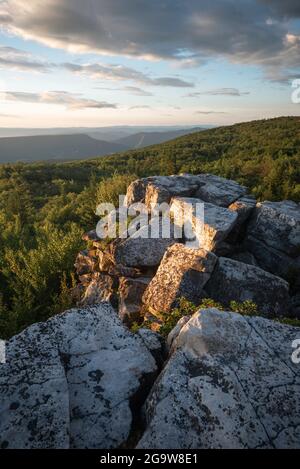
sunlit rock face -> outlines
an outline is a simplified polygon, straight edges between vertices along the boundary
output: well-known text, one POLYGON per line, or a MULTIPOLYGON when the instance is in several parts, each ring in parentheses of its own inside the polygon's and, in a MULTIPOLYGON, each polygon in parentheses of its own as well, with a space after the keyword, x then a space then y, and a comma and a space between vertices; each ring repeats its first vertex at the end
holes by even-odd
POLYGON ((182 228, 187 222, 190 227, 190 235, 191 239, 195 239, 195 246, 205 249, 208 251, 214 251, 227 237, 237 223, 238 216, 236 212, 227 209, 210 203, 203 202, 203 200, 195 198, 178 198, 174 197, 171 202, 170 212, 174 219, 174 223, 182 228))
POLYGON ((203 289, 208 281, 214 269, 217 259, 215 255, 202 249, 191 249, 179 244, 177 244, 168 249, 155 276, 146 290, 143 297, 143 302, 146 307, 154 312, 168 312, 176 305, 176 301, 182 297, 197 304, 203 296, 203 289))
POLYGON ((208 309, 196 313, 188 322, 184 321, 170 337, 171 354, 166 366, 153 387, 144 409, 147 422, 146 430, 139 443, 137 448, 170 449, 247 448, 297 448, 299 444, 300 406, 298 389, 300 384, 300 367, 291 362, 291 344, 299 335, 297 328, 281 325, 265 319, 244 317, 231 312, 221 312, 216 309, 208 309))
POLYGON ((54 318, 46 323, 34 325, 7 343, 7 363, 0 366, 0 447, 5 448, 116 448, 126 443, 132 431, 134 402, 149 390, 156 376, 157 364, 149 349, 159 345, 146 346, 152 342, 130 332, 119 320, 116 313, 107 302, 96 307, 70 311, 54 318))

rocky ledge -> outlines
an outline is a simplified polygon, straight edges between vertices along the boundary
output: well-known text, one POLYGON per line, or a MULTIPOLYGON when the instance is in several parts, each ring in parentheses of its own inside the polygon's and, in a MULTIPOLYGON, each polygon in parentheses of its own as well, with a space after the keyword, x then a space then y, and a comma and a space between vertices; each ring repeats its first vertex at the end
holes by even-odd
POLYGON ((190 209, 193 235, 200 241, 200 246, 192 249, 189 239, 177 236, 175 228, 169 238, 145 239, 139 236, 107 242, 99 239, 94 231, 83 236, 88 243, 87 250, 79 254, 75 265, 79 281, 74 293, 78 307, 44 323, 36 324, 4 344, 0 340, 0 448, 296 448, 300 440, 300 366, 295 359, 295 344, 300 343, 300 329, 277 322, 281 316, 300 317, 300 206, 290 201, 257 203, 240 184, 210 175, 182 175, 167 177, 154 177, 136 181, 127 189, 126 204, 144 202, 149 209, 153 203, 170 202, 171 214, 186 206, 190 209), (162 326, 161 313, 167 318, 183 297, 197 305, 207 297, 222 304, 218 309, 200 306, 179 321, 166 340, 158 332, 162 326), (256 303, 260 317, 243 316, 230 311, 231 303, 248 301, 256 303), (198 218, 195 206, 198 201, 204 202, 204 221, 198 218), (142 328, 145 318, 150 329, 142 328), (135 334, 129 329, 134 322, 135 334))
POLYGON ((120 317, 130 325, 134 322, 142 322, 145 316, 149 320, 149 310, 153 316, 163 310, 167 313, 181 296, 196 303, 207 296, 229 307, 231 301, 242 302, 249 300, 255 303, 262 314, 268 317, 287 317, 300 318, 300 205, 290 201, 257 203, 244 187, 235 182, 211 175, 185 175, 180 176, 152 177, 135 181, 128 188, 125 202, 128 206, 142 202, 150 209, 153 203, 169 203, 171 220, 176 216, 177 226, 182 226, 185 220, 180 218, 183 208, 191 213, 191 230, 201 249, 190 249, 189 239, 176 235, 176 227, 171 226, 171 236, 167 239, 163 238, 160 230, 156 239, 146 239, 142 237, 145 227, 128 239, 117 239, 108 244, 98 239, 95 231, 85 234, 84 239, 89 242, 90 249, 78 255, 76 266, 80 281, 75 293, 80 297, 79 306, 93 304, 103 300, 111 300, 120 313, 120 317), (204 204, 204 221, 197 215, 195 208, 199 202, 204 204))
POLYGON ((299 329, 262 318, 246 318, 234 313, 209 309, 198 311, 191 317, 183 318, 169 336, 167 348, 158 334, 142 329, 136 334, 131 333, 122 323, 117 314, 107 302, 96 306, 67 312, 42 324, 34 325, 7 343, 7 363, 0 365, 0 448, 7 448, 151 448, 295 448, 299 445, 300 431, 300 366, 292 363, 293 342, 300 337, 299 329))

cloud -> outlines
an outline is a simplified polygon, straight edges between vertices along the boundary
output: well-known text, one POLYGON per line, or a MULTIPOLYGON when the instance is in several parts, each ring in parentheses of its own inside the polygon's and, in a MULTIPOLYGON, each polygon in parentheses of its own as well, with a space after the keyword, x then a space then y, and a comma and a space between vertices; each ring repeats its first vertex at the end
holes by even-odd
POLYGON ((77 110, 88 109, 100 109, 109 108, 116 109, 118 105, 105 102, 89 99, 83 98, 78 94, 74 94, 63 91, 52 91, 41 93, 15 92, 16 91, 5 91, 5 99, 9 101, 14 101, 30 103, 40 103, 45 104, 60 105, 64 106, 68 109, 77 110))
POLYGON ((147 105, 135 105, 137 106, 133 106, 128 109, 130 110, 146 109, 151 109, 151 106, 147 105))
POLYGON ((127 92, 134 95, 141 96, 153 96, 153 93, 150 92, 142 89, 138 87, 132 86, 126 86, 122 88, 119 90, 127 92))
POLYGON ((235 88, 220 88, 216 89, 206 91, 190 93, 185 96, 186 97, 193 98, 205 95, 214 96, 228 96, 239 97, 251 94, 248 92, 242 92, 239 90, 235 88))
MULTIPOLYGON (((161 77, 153 78, 132 68, 121 65, 112 64, 108 65, 98 63, 83 65, 72 63, 51 64, 47 62, 43 62, 24 51, 11 47, 0 46, 0 68, 6 68, 20 71, 39 72, 49 72, 53 70, 63 69, 76 74, 81 74, 91 77, 89 78, 118 81, 132 81, 150 86, 189 87, 193 87, 194 85, 178 78, 170 77, 161 77)), ((151 93, 145 91, 138 87, 128 86, 126 91, 131 91, 134 95, 151 96, 151 93)))
POLYGON ((78 74, 82 74, 95 79, 115 80, 114 81, 124 80, 133 81, 145 85, 151 86, 174 87, 193 87, 194 84, 178 78, 170 77, 162 77, 154 78, 144 73, 130 67, 112 64, 108 65, 98 63, 82 65, 71 63, 66 63, 61 66, 71 72, 78 74))
POLYGON ((201 111, 196 111, 195 114, 207 115, 214 114, 227 114, 227 112, 217 111, 203 111, 199 110, 201 111))
MULTIPOLYGON (((286 39, 289 34, 296 34, 295 29, 300 27, 294 20, 300 17, 299 0, 247 0, 240 2, 233 0, 216 0, 212 2, 205 0, 151 0, 84 0, 42 0, 5 0, 0 5, 0 21, 6 30, 22 37, 36 40, 49 46, 77 52, 95 52, 108 55, 119 55, 145 58, 150 60, 165 59, 194 64, 202 63, 210 58, 225 58, 235 63, 252 64, 262 67, 272 76, 278 67, 282 69, 299 67, 300 57, 300 46, 298 42, 292 43, 286 39)), ((162 79, 160 86, 170 82, 162 79)))
POLYGON ((15 70, 19 71, 40 72, 47 72, 51 66, 50 64, 40 61, 36 60, 29 54, 21 50, 12 47, 0 46, 0 68, 6 68, 15 70))

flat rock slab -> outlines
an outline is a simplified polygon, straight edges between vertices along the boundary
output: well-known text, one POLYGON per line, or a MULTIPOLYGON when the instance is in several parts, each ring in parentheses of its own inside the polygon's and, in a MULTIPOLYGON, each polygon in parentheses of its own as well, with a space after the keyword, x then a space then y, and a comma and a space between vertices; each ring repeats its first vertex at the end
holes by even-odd
POLYGON ((169 230, 163 231, 163 225, 161 220, 157 220, 154 218, 149 225, 143 226, 133 235, 124 240, 120 239, 115 241, 112 247, 112 255, 116 264, 121 264, 128 267, 155 267, 159 265, 167 249, 174 244, 180 241, 180 236, 176 236, 176 231, 174 225, 169 221, 169 230))
POLYGON ((140 390, 144 393, 154 380, 157 370, 156 362, 141 336, 133 334, 123 326, 116 313, 109 304, 103 303, 97 307, 74 310, 53 318, 46 323, 33 326, 7 343, 7 364, 0 366, 0 448, 117 448, 128 440, 131 432, 132 420, 132 406, 136 399, 140 390))
POLYGON ((192 196, 199 186, 199 177, 187 174, 186 175, 172 176, 158 176, 141 179, 133 182, 128 189, 125 201, 125 205, 129 207, 131 205, 135 203, 144 202, 150 210, 152 204, 169 203, 173 196, 192 196))
POLYGON ((168 312, 174 307, 178 299, 183 297, 196 303, 202 298, 202 291, 209 279, 214 269, 217 259, 215 255, 202 249, 197 250, 188 248, 180 244, 177 244, 168 249, 155 276, 147 288, 143 297, 143 301, 146 307, 156 312, 168 312))
POLYGON ((271 317, 274 316, 287 315, 289 308, 289 284, 284 280, 257 267, 230 259, 221 257, 219 259, 213 274, 206 286, 206 291, 208 296, 225 305, 229 306, 231 301, 243 302, 249 300, 255 303, 258 307, 259 311, 271 317))
POLYGON ((176 335, 172 335, 171 356, 166 366, 154 386, 145 406, 145 414, 147 421, 146 430, 137 448, 169 449, 250 448, 299 448, 300 424, 300 373, 299 366, 292 363, 291 358, 293 341, 300 338, 300 329, 278 324, 262 318, 247 318, 231 312, 221 312, 216 309, 199 311, 187 322, 183 322, 176 335))
POLYGON ((281 202, 266 202, 258 204, 253 217, 249 226, 248 234, 253 238, 257 238, 272 248, 282 252, 291 257, 298 257, 300 254, 300 205, 291 201, 283 201, 281 202))
POLYGON ((222 207, 205 202, 201 199, 191 198, 173 197, 171 205, 170 212, 173 218, 174 224, 180 227, 185 226, 185 231, 187 236, 191 238, 195 238, 192 244, 200 248, 210 251, 214 250, 225 240, 236 224, 238 217, 237 213, 222 207))
POLYGON ((207 202, 223 207, 227 207, 238 199, 245 195, 249 191, 245 187, 240 185, 234 181, 230 180, 217 176, 209 174, 203 174, 198 176, 199 180, 200 186, 195 196, 207 202))

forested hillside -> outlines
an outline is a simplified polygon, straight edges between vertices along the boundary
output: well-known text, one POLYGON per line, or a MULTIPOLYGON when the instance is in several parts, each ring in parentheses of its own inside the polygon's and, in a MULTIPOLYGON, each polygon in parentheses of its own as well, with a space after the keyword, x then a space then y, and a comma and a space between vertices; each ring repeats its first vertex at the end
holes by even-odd
POLYGON ((194 173, 209 172, 233 179, 248 186, 257 198, 273 200, 290 199, 300 202, 300 118, 290 117, 242 124, 210 130, 189 135, 164 144, 96 159, 62 164, 8 164, 0 166, 0 250, 0 338, 7 337, 21 330, 30 323, 46 319, 70 306, 69 289, 75 281, 73 270, 75 255, 81 247, 81 236, 84 230, 93 228, 96 222, 94 211, 97 204, 102 201, 116 201, 119 193, 124 193, 128 184, 132 179, 149 175, 188 172, 194 173))

